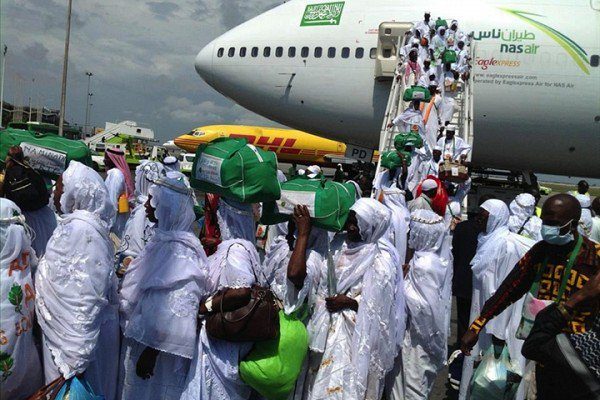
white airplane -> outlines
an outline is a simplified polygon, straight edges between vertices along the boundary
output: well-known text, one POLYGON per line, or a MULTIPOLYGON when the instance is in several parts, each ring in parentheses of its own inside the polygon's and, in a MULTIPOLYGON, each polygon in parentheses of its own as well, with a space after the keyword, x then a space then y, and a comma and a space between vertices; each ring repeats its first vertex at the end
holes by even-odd
POLYGON ((391 82, 375 79, 379 27, 382 22, 415 22, 423 19, 424 10, 432 11, 432 18, 458 19, 462 32, 472 32, 477 45, 472 64, 475 78, 473 163, 478 166, 509 170, 592 177, 600 178, 600 70, 598 66, 600 50, 600 0, 568 0, 540 3, 530 0, 512 2, 487 0, 408 2, 393 0, 352 0, 328 2, 293 0, 255 17, 215 39, 200 51, 195 60, 196 70, 206 82, 218 91, 248 109, 287 126, 351 144, 377 149, 382 121, 391 82))

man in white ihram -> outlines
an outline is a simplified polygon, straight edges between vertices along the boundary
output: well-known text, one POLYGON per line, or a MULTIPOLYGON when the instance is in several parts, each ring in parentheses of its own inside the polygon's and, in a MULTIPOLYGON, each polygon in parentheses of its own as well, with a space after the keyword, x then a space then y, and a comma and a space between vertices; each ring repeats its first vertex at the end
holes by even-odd
POLYGON ((472 147, 462 138, 455 136, 456 130, 456 126, 452 125, 446 126, 446 132, 445 137, 440 138, 436 144, 442 149, 442 157, 445 159, 449 159, 453 161, 465 161, 472 147))

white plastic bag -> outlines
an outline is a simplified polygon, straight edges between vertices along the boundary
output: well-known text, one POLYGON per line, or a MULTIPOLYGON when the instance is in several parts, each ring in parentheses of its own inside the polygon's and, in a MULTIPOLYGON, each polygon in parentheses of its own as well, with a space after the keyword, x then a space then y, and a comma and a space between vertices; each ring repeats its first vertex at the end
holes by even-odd
POLYGON ((481 362, 474 373, 471 383, 471 400, 510 400, 514 399, 521 380, 521 376, 518 372, 518 367, 511 363, 509 355, 508 348, 504 346, 500 355, 496 358, 495 346, 492 345, 485 353, 481 362))

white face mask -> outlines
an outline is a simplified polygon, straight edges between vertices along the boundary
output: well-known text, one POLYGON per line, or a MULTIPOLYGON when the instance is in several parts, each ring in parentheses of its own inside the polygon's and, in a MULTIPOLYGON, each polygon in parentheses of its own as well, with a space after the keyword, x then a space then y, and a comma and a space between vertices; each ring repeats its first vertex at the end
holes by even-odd
POLYGON ((570 231, 563 235, 560 234, 560 230, 565 227, 571 224, 572 219, 562 226, 552 226, 543 224, 541 228, 541 233, 543 240, 550 244, 555 245, 563 245, 568 243, 574 240, 574 234, 570 231))

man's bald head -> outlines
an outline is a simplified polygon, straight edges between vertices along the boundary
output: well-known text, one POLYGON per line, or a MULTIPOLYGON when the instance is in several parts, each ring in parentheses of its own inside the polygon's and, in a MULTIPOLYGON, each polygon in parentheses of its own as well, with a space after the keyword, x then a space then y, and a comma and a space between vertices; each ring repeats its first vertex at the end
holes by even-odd
POLYGON ((564 225, 570 221, 572 221, 576 224, 579 220, 581 216, 581 206, 578 200, 574 196, 567 194, 558 194, 550 197, 546 200, 542 208, 542 212, 541 217, 544 223, 548 225, 560 226, 564 225))

